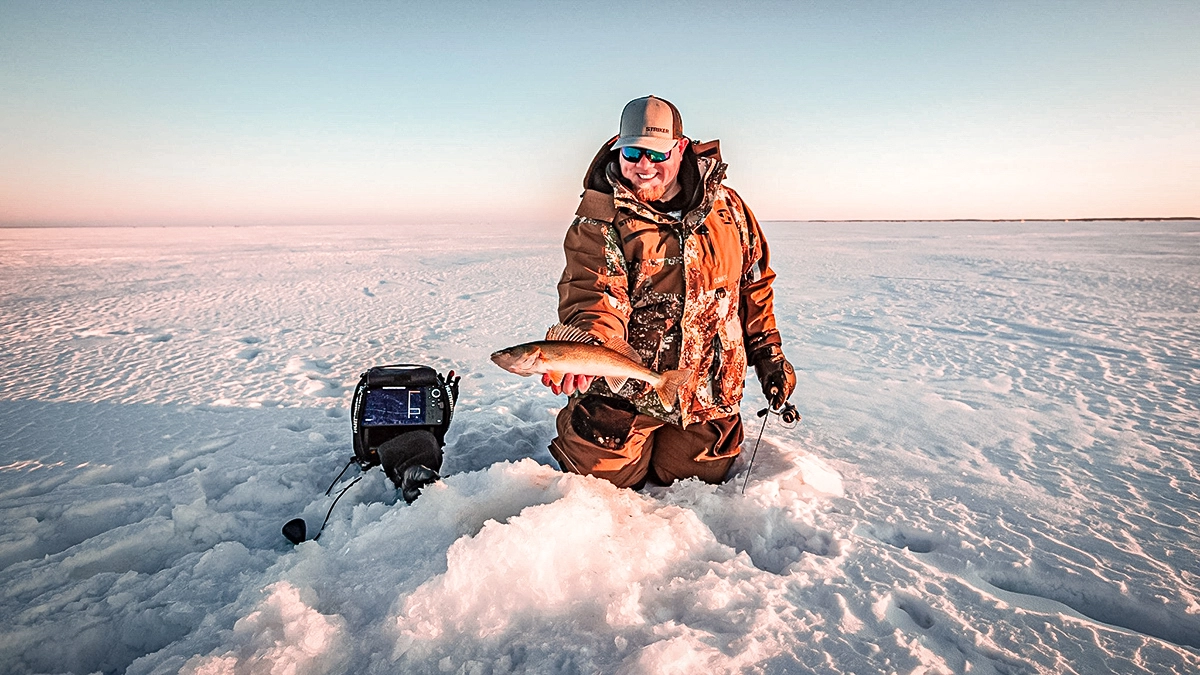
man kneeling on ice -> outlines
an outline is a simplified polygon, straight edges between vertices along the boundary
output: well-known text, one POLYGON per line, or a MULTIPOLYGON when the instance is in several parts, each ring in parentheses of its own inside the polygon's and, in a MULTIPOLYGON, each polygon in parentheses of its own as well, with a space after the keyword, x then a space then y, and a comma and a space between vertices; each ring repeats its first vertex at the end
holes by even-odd
POLYGON ((768 264, 768 248, 756 219, 736 192, 722 184, 726 167, 720 160, 718 142, 693 144, 684 136, 680 114, 670 102, 651 96, 628 102, 620 118, 620 133, 602 146, 585 175, 583 198, 565 238, 566 266, 558 286, 560 322, 621 353, 633 355, 653 373, 689 371, 675 392, 677 401, 663 401, 663 389, 633 375, 613 391, 608 379, 577 373, 543 376, 543 383, 572 397, 557 417, 557 435, 549 450, 565 470, 604 478, 621 487, 639 487, 648 481, 664 484, 693 476, 712 483, 723 481, 736 459, 744 436, 739 410, 747 364, 752 364, 772 408, 782 407, 795 387, 795 374, 782 351, 773 309, 773 272, 768 264))

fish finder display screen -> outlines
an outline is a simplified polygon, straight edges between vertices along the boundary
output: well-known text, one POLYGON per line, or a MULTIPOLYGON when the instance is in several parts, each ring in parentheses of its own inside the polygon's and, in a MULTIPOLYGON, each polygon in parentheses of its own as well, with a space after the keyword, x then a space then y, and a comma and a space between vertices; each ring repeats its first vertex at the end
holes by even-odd
POLYGON ((422 425, 426 423, 426 391, 420 388, 387 387, 367 391, 364 404, 363 421, 364 426, 422 425))

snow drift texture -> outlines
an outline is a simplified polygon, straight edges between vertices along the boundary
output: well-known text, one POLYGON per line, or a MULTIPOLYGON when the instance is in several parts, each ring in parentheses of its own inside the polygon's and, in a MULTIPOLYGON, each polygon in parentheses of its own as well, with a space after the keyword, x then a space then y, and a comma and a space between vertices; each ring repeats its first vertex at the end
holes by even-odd
MULTIPOLYGON (((561 397, 489 363, 491 350, 539 337, 554 322, 561 233, 277 228, 1 230, 0 252, 0 672, 7 673, 1039 673, 1183 673, 1200 671, 1199 561, 1200 223, 768 225, 787 351, 797 368, 801 425, 787 430, 771 417, 744 496, 745 454, 725 486, 686 482, 638 493, 557 471, 546 450, 561 397), (351 454, 347 402, 358 373, 371 365, 417 362, 463 374, 462 397, 447 449, 446 478, 406 507, 376 469, 339 502, 322 539, 292 547, 279 533, 284 521, 302 515, 315 530, 332 500, 321 494, 351 454)), ((745 414, 751 448, 763 402, 752 381, 745 414)))

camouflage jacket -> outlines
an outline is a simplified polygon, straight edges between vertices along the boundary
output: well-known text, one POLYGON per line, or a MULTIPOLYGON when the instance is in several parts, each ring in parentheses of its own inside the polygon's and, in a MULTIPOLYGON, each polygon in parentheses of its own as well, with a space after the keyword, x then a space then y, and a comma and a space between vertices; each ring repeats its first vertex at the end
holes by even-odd
MULTIPOLYGON (((737 193, 722 184, 726 165, 720 162, 715 142, 686 150, 684 162, 695 162, 695 172, 689 168, 693 192, 692 206, 677 217, 661 213, 639 200, 621 180, 608 143, 601 150, 585 178, 584 197, 564 240, 566 263, 559 285, 559 321, 586 331, 603 341, 621 337, 631 344, 646 366, 658 372, 680 368, 692 370, 692 376, 679 392, 680 406, 666 412, 651 387, 632 379, 615 394, 630 400, 642 413, 683 426, 739 413, 749 353, 780 342, 773 310, 773 272, 760 226, 737 193), (706 150, 716 157, 702 156, 706 150)), ((611 394, 602 379, 597 379, 588 393, 611 394)))

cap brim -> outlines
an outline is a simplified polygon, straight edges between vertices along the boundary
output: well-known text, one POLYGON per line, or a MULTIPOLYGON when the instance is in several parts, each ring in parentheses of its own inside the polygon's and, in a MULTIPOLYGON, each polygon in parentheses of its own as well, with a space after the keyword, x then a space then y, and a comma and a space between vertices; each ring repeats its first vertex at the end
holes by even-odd
POLYGON ((613 145, 614 150, 620 149, 626 147, 638 147, 664 153, 674 148, 679 139, 664 139, 660 137, 644 136, 629 137, 619 138, 613 145))

